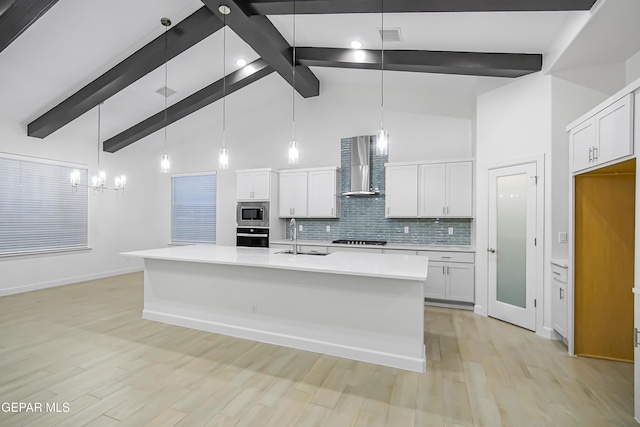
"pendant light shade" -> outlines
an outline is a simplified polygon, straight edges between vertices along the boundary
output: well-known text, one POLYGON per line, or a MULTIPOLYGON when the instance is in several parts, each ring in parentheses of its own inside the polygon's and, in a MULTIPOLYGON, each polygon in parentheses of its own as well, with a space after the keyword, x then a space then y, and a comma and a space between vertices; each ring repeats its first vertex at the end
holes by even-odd
POLYGON ((223 148, 219 150, 219 157, 218 168, 221 169, 225 170, 229 168, 229 156, 228 149, 224 148, 223 148))
POLYGON ((378 155, 383 156, 388 155, 389 140, 389 136, 384 127, 384 0, 381 0, 381 32, 380 30, 381 38, 381 124, 380 129, 377 134, 377 138, 376 151, 378 155))
POLYGON ((378 131, 377 138, 376 148, 377 154, 383 156, 388 154, 389 137, 387 132, 383 129, 382 129, 378 131))
POLYGON ((170 173, 170 160, 169 155, 165 153, 161 157, 161 173, 170 173))
POLYGON ((298 146, 297 142, 293 140, 294 141, 290 141, 289 145, 288 158, 288 163, 291 164, 298 164, 299 156, 298 146))
POLYGON ((163 17, 165 18, 161 18, 161 23, 165 28, 165 70, 164 89, 162 94, 164 97, 164 152, 161 157, 161 161, 160 166, 161 173, 166 174, 170 173, 170 160, 169 156, 166 152, 167 142, 167 98, 169 93, 167 84, 168 76, 167 70, 168 56, 168 46, 167 35, 168 27, 172 24, 169 18, 163 17))

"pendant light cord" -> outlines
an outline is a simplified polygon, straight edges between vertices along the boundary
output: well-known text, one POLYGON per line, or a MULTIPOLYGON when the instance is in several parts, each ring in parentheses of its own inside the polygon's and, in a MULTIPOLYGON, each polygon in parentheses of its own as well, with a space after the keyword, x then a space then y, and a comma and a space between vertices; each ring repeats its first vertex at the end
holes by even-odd
POLYGON ((222 148, 227 148, 225 147, 226 139, 226 13, 223 16, 223 118, 222 123, 223 135, 222 148))
POLYGON ((293 0, 293 48, 292 65, 293 69, 292 76, 292 141, 295 141, 295 101, 296 79, 296 2, 297 1, 293 0))
POLYGON ((384 129, 384 0, 381 0, 381 60, 381 129, 384 129))
POLYGON ((167 105, 168 89, 167 85, 168 79, 168 38, 167 40, 168 25, 165 25, 165 69, 164 92, 164 120, 165 124, 164 129, 164 152, 166 155, 167 137, 167 105))
POLYGON ((100 139, 101 119, 101 107, 102 103, 99 103, 98 106, 98 121, 97 119, 98 125, 97 130, 98 150, 98 154, 97 158, 98 162, 98 171, 100 171, 100 153, 101 149, 100 144, 100 139))

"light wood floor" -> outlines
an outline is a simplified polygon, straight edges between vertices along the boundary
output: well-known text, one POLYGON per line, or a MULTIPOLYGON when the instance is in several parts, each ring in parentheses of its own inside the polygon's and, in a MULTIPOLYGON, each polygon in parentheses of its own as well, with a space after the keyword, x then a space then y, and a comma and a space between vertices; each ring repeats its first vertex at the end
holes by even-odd
POLYGON ((0 298, 0 402, 18 402, 69 403, 69 413, 0 413, 0 426, 229 426, 356 426, 360 427, 447 426, 619 426, 636 425, 633 419, 633 365, 624 363, 569 357, 561 344, 499 321, 456 310, 425 307, 425 325, 428 360, 427 373, 420 374, 161 324, 141 319, 142 301, 142 274, 132 274, 0 298))

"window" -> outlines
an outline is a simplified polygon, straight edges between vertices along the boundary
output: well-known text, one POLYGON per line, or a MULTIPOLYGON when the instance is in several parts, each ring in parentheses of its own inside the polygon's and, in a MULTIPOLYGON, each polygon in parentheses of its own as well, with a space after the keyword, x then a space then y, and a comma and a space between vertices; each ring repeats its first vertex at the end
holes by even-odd
POLYGON ((75 166, 56 162, 31 159, 15 156, 1 155, 0 160, 0 256, 13 255, 88 248, 88 200, 87 191, 75 191, 70 184, 70 174, 75 169, 79 169, 81 182, 87 182, 87 169, 82 169, 75 166))
POLYGON ((171 243, 216 243, 216 173, 210 173, 204 174, 173 176, 171 180, 171 243))

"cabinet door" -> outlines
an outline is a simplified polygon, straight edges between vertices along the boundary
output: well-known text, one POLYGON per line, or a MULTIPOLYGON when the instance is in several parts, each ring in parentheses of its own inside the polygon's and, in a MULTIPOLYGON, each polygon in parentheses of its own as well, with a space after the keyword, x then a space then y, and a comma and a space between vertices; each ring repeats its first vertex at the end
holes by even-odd
POLYGON ((279 176, 279 217, 284 218, 291 218, 293 215, 293 183, 294 179, 292 173, 280 173, 279 176))
POLYGON ((552 304, 551 308, 552 312, 552 327, 563 337, 567 337, 566 331, 567 327, 567 314, 566 291, 565 285, 554 279, 552 282, 552 304))
POLYGON ((446 266, 447 286, 446 299, 455 301, 474 302, 474 266, 470 264, 448 263, 446 266))
POLYGON ((297 172, 292 174, 293 176, 293 195, 292 199, 293 217, 307 217, 307 172, 297 172))
POLYGON ((253 175, 250 173, 237 173, 237 200, 248 200, 252 198, 253 190, 253 175))
POLYGON ((446 267, 445 263, 435 262, 429 262, 428 267, 427 279, 424 286, 424 294, 425 298, 446 299, 446 281, 445 283, 446 275, 446 267))
POLYGON ((425 217, 441 217, 446 215, 446 167, 444 163, 442 164, 428 164, 420 166, 420 191, 419 195, 420 205, 420 211, 419 215, 425 217))
POLYGON ((264 200, 269 200, 270 196, 270 172, 266 171, 262 172, 254 172, 253 175, 252 185, 253 187, 253 199, 264 200))
POLYGON ((385 172, 386 185, 385 206, 386 210, 385 217, 417 217, 418 211, 418 169, 417 165, 404 165, 402 166, 387 166, 385 172))
POLYGON ((603 163, 629 155, 633 153, 632 122, 633 119, 632 114, 633 110, 632 105, 632 95, 630 94, 614 103, 596 115, 597 140, 596 151, 594 157, 595 163, 603 163))
POLYGON ((472 217, 472 162, 458 162, 456 163, 446 163, 447 201, 447 216, 454 217, 472 217))
POLYGON ((593 149, 596 143, 595 119, 592 118, 575 127, 575 128, 570 131, 570 142, 572 149, 572 157, 571 161, 572 171, 575 172, 589 167, 593 165, 593 149))
POLYGON ((308 176, 308 216, 313 218, 324 217, 334 218, 338 216, 337 209, 337 197, 336 170, 328 170, 326 171, 309 171, 308 176))

